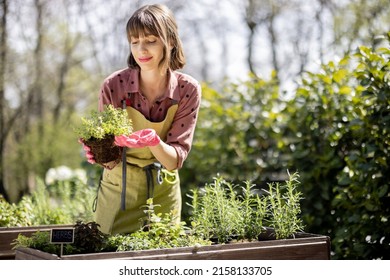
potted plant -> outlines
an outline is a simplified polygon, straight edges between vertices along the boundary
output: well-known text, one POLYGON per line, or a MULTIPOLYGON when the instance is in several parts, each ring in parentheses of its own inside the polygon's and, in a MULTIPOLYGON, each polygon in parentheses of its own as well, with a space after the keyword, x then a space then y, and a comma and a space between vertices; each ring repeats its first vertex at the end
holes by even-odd
POLYGON ((122 148, 117 146, 114 144, 115 136, 123 135, 128 135, 132 133, 132 123, 127 114, 127 110, 120 108, 116 108, 110 104, 105 106, 103 111, 91 111, 89 116, 81 118, 81 125, 75 129, 76 132, 84 144, 91 148, 91 152, 93 153, 96 163, 104 164, 111 161, 115 161, 120 159, 122 148))
MULTIPOLYGON (((193 210, 191 217, 191 225, 187 227, 185 222, 178 224, 171 224, 175 213, 163 214, 154 212, 158 205, 153 205, 153 201, 149 200, 144 211, 147 215, 146 225, 136 232, 129 234, 106 236, 96 252, 82 253, 84 249, 77 249, 68 244, 64 255, 58 256, 58 247, 50 251, 43 252, 48 246, 49 233, 38 233, 29 238, 19 237, 15 242, 16 259, 171 259, 330 259, 330 237, 306 233, 302 231, 303 227, 298 215, 300 211, 299 202, 301 195, 297 190, 298 174, 291 174, 289 179, 284 185, 270 184, 270 189, 259 195, 250 183, 246 181, 245 186, 235 186, 219 177, 214 179, 213 183, 207 184, 201 190, 193 191, 191 206, 193 210)), ((75 243, 80 238, 75 236, 75 243)))

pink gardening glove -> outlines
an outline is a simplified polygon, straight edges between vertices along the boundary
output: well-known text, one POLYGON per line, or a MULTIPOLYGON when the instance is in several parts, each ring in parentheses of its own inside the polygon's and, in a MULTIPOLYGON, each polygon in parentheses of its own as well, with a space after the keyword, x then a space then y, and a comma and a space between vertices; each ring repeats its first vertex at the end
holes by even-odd
POLYGON ((92 164, 96 163, 96 161, 95 161, 93 153, 91 151, 90 147, 86 145, 83 139, 81 138, 79 138, 78 142, 83 145, 83 148, 86 153, 85 155, 87 159, 88 162, 92 164))
POLYGON ((115 141, 114 143, 118 146, 123 147, 136 148, 140 148, 152 146, 155 146, 159 144, 161 140, 154 129, 142 129, 144 130, 140 130, 133 133, 128 136, 125 135, 115 136, 115 141))

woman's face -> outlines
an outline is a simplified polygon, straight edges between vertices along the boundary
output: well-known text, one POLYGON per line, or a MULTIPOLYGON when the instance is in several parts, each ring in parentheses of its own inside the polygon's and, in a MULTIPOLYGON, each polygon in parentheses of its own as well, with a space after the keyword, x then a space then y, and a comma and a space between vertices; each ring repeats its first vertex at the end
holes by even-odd
POLYGON ((140 67, 142 71, 158 70, 158 66, 163 57, 163 47, 164 47, 163 43, 159 37, 152 35, 147 35, 140 37, 131 37, 130 46, 131 44, 131 52, 135 60, 140 67))

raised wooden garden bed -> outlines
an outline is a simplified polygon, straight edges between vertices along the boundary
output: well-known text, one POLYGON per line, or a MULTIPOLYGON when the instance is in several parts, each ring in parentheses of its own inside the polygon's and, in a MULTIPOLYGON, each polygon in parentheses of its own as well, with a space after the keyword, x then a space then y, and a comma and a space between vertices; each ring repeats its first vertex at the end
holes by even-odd
POLYGON ((26 236, 30 236, 34 233, 38 231, 50 231, 50 229, 54 228, 69 227, 69 225, 40 225, 42 226, 20 227, 0 227, 0 260, 15 259, 15 251, 11 249, 14 247, 10 244, 19 236, 17 235, 22 234, 26 236))
POLYGON ((15 250, 16 254, 15 260, 31 260, 35 259, 60 260, 96 260, 111 259, 140 260, 144 259, 163 260, 189 260, 202 259, 225 260, 240 260, 244 259, 251 260, 261 259, 268 260, 302 260, 306 259, 319 260, 325 260, 330 259, 330 237, 306 233, 298 233, 295 238, 279 240, 264 240, 253 242, 241 242, 226 244, 219 244, 207 246, 166 249, 160 249, 137 251, 113 252, 106 252, 89 254, 67 255, 60 256, 29 248, 18 248, 15 250))

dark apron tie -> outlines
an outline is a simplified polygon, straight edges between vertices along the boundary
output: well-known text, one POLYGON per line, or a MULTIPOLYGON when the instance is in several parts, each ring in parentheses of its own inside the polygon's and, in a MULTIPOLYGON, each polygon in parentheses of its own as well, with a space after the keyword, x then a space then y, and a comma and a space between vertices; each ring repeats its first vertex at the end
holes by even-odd
MULTIPOLYGON (((157 170, 157 176, 156 180, 158 184, 162 184, 163 180, 161 174, 161 170, 162 166, 160 163, 156 162, 151 164, 144 167, 143 168, 146 174, 147 186, 147 197, 148 199, 153 197, 154 188, 153 169, 157 170)), ((126 208, 126 184, 127 164, 127 160, 126 147, 123 147, 122 156, 122 180, 121 203, 121 210, 125 210, 126 208)), ((126 99, 122 101, 122 106, 125 110, 127 106, 126 99)))
MULTIPOLYGON (((125 210, 126 206, 125 207, 126 201, 126 180, 127 168, 126 151, 127 151, 126 147, 123 147, 122 156, 122 183, 121 202, 121 210, 125 210)), ((122 107, 125 111, 127 106, 126 102, 126 99, 124 100, 122 100, 122 107)))
MULTIPOLYGON (((142 168, 145 172, 147 184, 147 197, 148 199, 153 197, 154 189, 154 185, 153 170, 157 170, 156 182, 160 185, 163 181, 162 175, 161 174, 161 170, 162 166, 160 163, 156 162, 146 166, 142 168)), ((122 182, 121 203, 121 210, 125 210, 126 208, 126 173, 127 169, 126 154, 126 149, 124 149, 122 157, 122 182)))
POLYGON ((158 184, 162 184, 163 180, 162 181, 161 170, 162 166, 161 164, 156 162, 146 166, 142 169, 144 170, 146 174, 147 184, 147 197, 148 199, 153 197, 154 189, 154 184, 153 171, 154 169, 157 170, 157 176, 156 180, 158 184))

